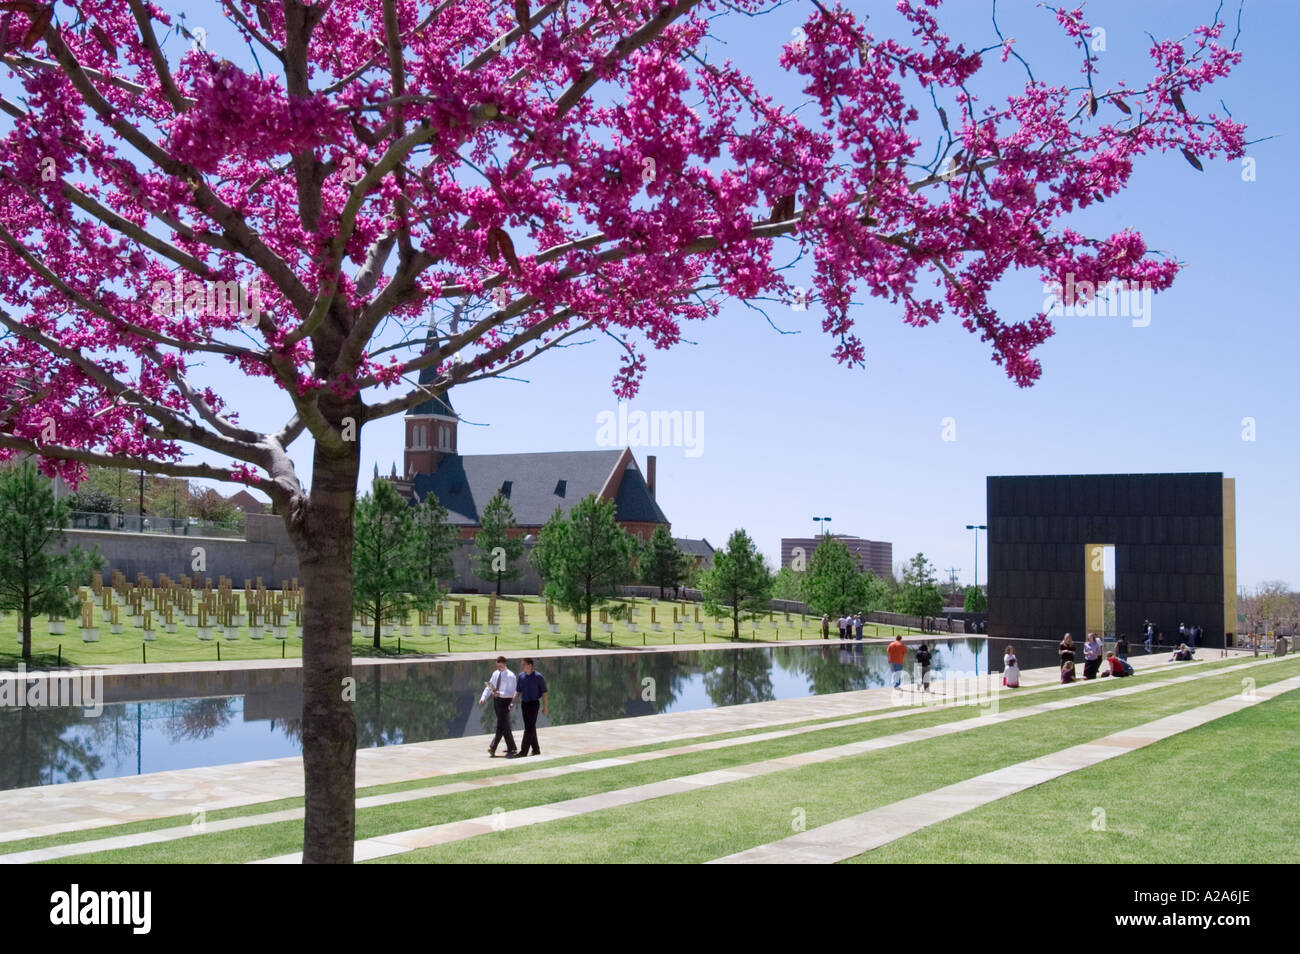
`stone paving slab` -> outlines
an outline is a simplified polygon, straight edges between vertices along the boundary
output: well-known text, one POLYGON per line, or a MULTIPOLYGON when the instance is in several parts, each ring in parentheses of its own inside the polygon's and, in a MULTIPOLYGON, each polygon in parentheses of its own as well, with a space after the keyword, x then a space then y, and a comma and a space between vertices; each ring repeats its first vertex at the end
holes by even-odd
MULTIPOLYGON (((125 813, 121 815, 103 814, 105 807, 100 800, 96 802, 101 814, 89 815, 43 827, 30 825, 0 832, 0 842, 118 823, 145 817, 163 817, 176 814, 186 814, 203 809, 211 811, 224 806, 211 798, 195 807, 194 792, 205 784, 214 784, 213 777, 229 774, 224 769, 243 769, 255 776, 261 771, 277 772, 285 762, 300 764, 300 759, 292 759, 162 773, 147 776, 20 790, 15 793, 0 793, 0 809, 5 808, 5 796, 17 794, 29 796, 31 801, 22 809, 24 820, 29 821, 33 804, 46 806, 52 812, 67 807, 63 791, 78 786, 94 789, 107 788, 111 782, 137 782, 144 791, 133 791, 126 807, 141 811, 138 795, 147 795, 142 816, 125 813), (185 799, 184 805, 159 809, 159 795, 170 795, 185 799)), ((722 740, 581 763, 577 765, 535 770, 525 774, 530 779, 553 777, 558 774, 620 765, 679 754, 759 741, 828 728, 909 715, 916 709, 840 720, 804 728, 782 730, 729 740, 722 740)), ((515 782, 526 776, 505 773, 496 777, 360 798, 357 805, 362 808, 515 782)), ((288 810, 207 823, 206 831, 219 831, 302 818, 302 809, 288 810)), ((113 847, 127 847, 164 841, 197 834, 191 826, 185 825, 116 837, 128 840, 113 847)), ((358 760, 367 755, 424 756, 423 749, 445 745, 450 742, 462 743, 469 740, 444 740, 443 742, 421 743, 358 752, 358 760)), ((109 849, 105 839, 93 839, 89 841, 43 849, 39 852, 54 852, 60 857, 109 849)), ((773 703, 759 703, 731 709, 786 707, 783 703, 839 703, 833 695, 773 703)), ((48 859, 48 855, 32 855, 25 851, 0 856, 0 862, 15 863, 48 859)), ((612 722, 588 724, 584 726, 555 727, 557 729, 599 729, 615 727, 628 720, 617 720, 612 722)), ((259 800, 263 801, 294 794, 267 786, 259 800)), ((858 712, 889 705, 877 698, 866 704, 857 703, 851 707, 858 712)), ((876 689, 837 695, 857 698, 869 694, 890 694, 889 689, 876 689)), ((426 765, 417 764, 413 769, 418 779, 438 774, 426 765)), ((812 760, 796 754, 786 757, 797 761, 783 763, 788 767, 794 764, 810 764, 812 760)), ((1140 690, 1146 683, 1113 689, 1107 694, 1140 690)), ((769 724, 796 720, 781 714, 764 720, 769 724)), ((1188 672, 1188 664, 1178 667, 1151 667, 1151 673, 1173 668, 1188 672)), ((484 768, 482 755, 474 756, 473 768, 484 768)), ((1065 689, 1058 683, 1049 682, 1039 685, 1051 689, 1065 689)), ((646 716, 646 720, 667 720, 672 716, 646 716)), ((359 764, 357 785, 374 784, 363 781, 359 764)), ((1262 659, 1255 663, 1240 664, 1231 668, 1268 662, 1272 659, 1262 659)), ((249 779, 245 776, 242 791, 249 791, 249 779)), ((675 716, 700 715, 704 712, 671 714, 675 716)), ((1044 706, 1059 707, 1059 702, 1043 702, 1044 706)), ((682 737, 712 733, 687 732, 682 737)), ((121 810, 124 806, 109 804, 108 808, 121 810)), ((704 710, 708 713, 729 710, 704 710)), ((548 738, 556 730, 547 730, 548 738)), ((904 741, 914 740, 910 735, 904 741)), ((277 778, 270 785, 279 783, 277 778)))
MULTIPOLYGON (((568 816, 599 811, 790 769, 790 756, 709 771, 556 802, 547 806, 568 816)), ((994 725, 1059 709, 1060 704, 1051 707, 1036 705, 938 725, 801 753, 803 764, 823 762, 994 725)), ((453 837, 463 822, 450 822, 403 832, 356 841, 366 860, 460 839, 453 837)), ((1190 673, 1157 683, 1127 685, 1066 700, 1070 708, 1191 681, 1257 664, 1246 663, 1220 670, 1190 673)), ((1052 777, 1030 762, 989 772, 982 792, 998 791, 1009 794, 1052 777)), ((495 832, 533 825, 525 809, 472 818, 470 824, 488 824, 495 832)), ((957 797, 959 805, 974 807, 970 795, 942 789, 932 794, 936 812, 947 801, 957 797)), ((261 860, 252 863, 301 863, 301 852, 261 860)), ((1081 745, 1056 754, 1063 755, 1063 765, 1079 759, 1081 745)), ((1057 766, 1049 770, 1057 774, 1074 769, 1057 766)), ((1129 750, 1108 749, 1113 755, 1129 750)))
POLYGON ((1249 697, 1242 693, 1144 724, 1141 732, 1125 731, 1012 766, 1003 768, 927 793, 709 862, 730 864, 759 863, 770 864, 833 863, 851 858, 914 832, 1037 785, 1124 754, 1299 688, 1300 677, 1292 677, 1255 690, 1249 697))

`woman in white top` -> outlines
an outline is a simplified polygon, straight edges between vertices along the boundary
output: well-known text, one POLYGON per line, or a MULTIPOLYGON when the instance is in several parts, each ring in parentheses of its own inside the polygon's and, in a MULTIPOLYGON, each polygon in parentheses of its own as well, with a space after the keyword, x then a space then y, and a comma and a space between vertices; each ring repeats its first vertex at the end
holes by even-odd
POLYGON ((1008 645, 1006 648, 1004 658, 1004 672, 1003 685, 1012 688, 1018 688, 1020 671, 1017 658, 1015 655, 1014 646, 1008 645))

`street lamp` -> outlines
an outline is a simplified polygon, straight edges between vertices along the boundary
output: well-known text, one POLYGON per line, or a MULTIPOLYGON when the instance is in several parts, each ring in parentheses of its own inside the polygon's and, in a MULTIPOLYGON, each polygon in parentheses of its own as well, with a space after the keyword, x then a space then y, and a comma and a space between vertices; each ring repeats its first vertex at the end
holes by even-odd
MULTIPOLYGON (((814 517, 813 519, 815 523, 823 524, 829 524, 832 518, 828 517, 814 517)), ((827 536, 829 533, 828 528, 819 527, 818 532, 819 536, 824 532, 827 536)))
POLYGON ((975 580, 974 585, 978 590, 978 532, 981 530, 987 530, 987 525, 966 525, 966 529, 975 531, 975 580))

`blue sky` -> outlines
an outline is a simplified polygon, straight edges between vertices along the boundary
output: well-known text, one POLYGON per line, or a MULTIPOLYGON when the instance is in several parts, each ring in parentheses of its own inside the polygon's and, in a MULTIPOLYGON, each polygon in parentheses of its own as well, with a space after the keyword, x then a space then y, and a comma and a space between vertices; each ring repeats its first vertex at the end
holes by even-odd
MULTIPOLYGON (((985 522, 985 476, 1002 474, 1218 471, 1236 478, 1238 581, 1248 587, 1268 578, 1300 585, 1300 508, 1295 489, 1300 443, 1295 369, 1300 324, 1294 287, 1300 256, 1296 168, 1298 71, 1293 44, 1300 31, 1300 4, 1255 1, 1246 5, 1238 47, 1246 57, 1229 80, 1187 100, 1193 112, 1221 111, 1220 97, 1253 138, 1273 137, 1250 148, 1257 179, 1244 182, 1240 163, 1209 162, 1197 173, 1176 152, 1143 160, 1126 193, 1077 217, 1071 224, 1097 236, 1135 225, 1152 248, 1166 250, 1188 266, 1170 291, 1155 296, 1147 327, 1119 317, 1061 317, 1055 337, 1037 351, 1045 372, 1036 386, 1020 390, 990 361, 987 347, 953 321, 920 330, 903 325, 896 308, 870 299, 856 312, 869 355, 865 370, 836 366, 817 311, 771 310, 784 335, 743 305, 729 304, 717 319, 685 328, 690 343, 650 355, 644 385, 629 409, 688 412, 704 425, 698 454, 683 447, 633 448, 643 466, 648 452, 658 456, 658 497, 677 534, 723 544, 733 528, 745 527, 775 563, 781 537, 813 533, 812 516, 831 516, 833 531, 892 541, 896 563, 921 550, 943 571, 955 566, 963 583, 974 578, 974 539, 965 524, 985 522), (1254 441, 1243 440, 1243 418, 1254 419, 1254 441)), ((613 342, 599 341, 546 355, 522 369, 521 381, 491 381, 462 388, 451 396, 462 416, 459 447, 464 454, 595 449, 598 414, 618 408, 609 384, 619 358, 613 342)), ((1146 32, 1179 36, 1214 14, 1214 2, 1090 3, 1088 20, 1107 31, 1099 85, 1122 78, 1137 86, 1150 77, 1146 32)), ((763 77, 769 91, 791 105, 800 100, 797 84, 774 68, 777 50, 806 15, 807 4, 725 28, 726 54, 763 77)), ((1077 56, 1048 13, 1031 2, 1000 3, 999 24, 1042 79, 1075 82, 1077 56)), ((977 48, 994 42, 987 0, 949 3, 940 16, 952 35, 977 48)), ((362 438, 363 474, 402 460, 401 419, 368 425, 362 438)), ((1003 316, 1031 316, 1043 306, 1038 278, 1027 273, 1001 285, 995 302, 1003 316)), ((1012 60, 995 74, 1005 93, 1023 84, 1024 72, 1012 60)), ((893 5, 873 5, 872 27, 884 32, 893 5)), ((310 445, 293 448, 300 474, 310 474, 310 445)), ((249 408, 244 421, 270 426, 280 419, 249 408)), ((235 387, 235 375, 223 367, 212 376, 235 387)), ((981 533, 980 576, 987 574, 981 533)))

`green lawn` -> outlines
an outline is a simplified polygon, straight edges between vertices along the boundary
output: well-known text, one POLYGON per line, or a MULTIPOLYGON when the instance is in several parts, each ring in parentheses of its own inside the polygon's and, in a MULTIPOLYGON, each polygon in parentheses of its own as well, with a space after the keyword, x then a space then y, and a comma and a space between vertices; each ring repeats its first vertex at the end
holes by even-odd
MULTIPOLYGON (((428 635, 382 637, 382 649, 373 648, 373 630, 353 633, 353 655, 359 657, 407 655, 478 651, 516 652, 531 649, 568 647, 590 645, 621 648, 731 641, 730 620, 723 620, 720 628, 701 611, 704 630, 695 629, 693 604, 636 599, 637 631, 633 633, 623 621, 612 622, 613 633, 606 633, 593 617, 593 644, 582 642, 583 628, 575 624, 572 614, 556 611, 557 633, 548 632, 544 602, 537 597, 511 597, 498 600, 499 634, 489 633, 486 621, 489 598, 485 595, 466 595, 467 608, 477 607, 484 632, 476 635, 470 627, 460 636, 452 625, 448 636, 428 635), (531 632, 520 632, 516 605, 523 603, 531 632), (685 619, 681 632, 673 630, 672 617, 674 606, 685 619), (652 606, 656 611, 662 630, 652 632, 649 619, 652 606)), ((247 625, 239 629, 237 640, 215 637, 210 641, 199 640, 196 631, 177 619, 177 633, 170 634, 155 620, 154 640, 145 642, 143 631, 132 625, 123 608, 119 613, 124 632, 112 635, 96 604, 99 642, 83 643, 75 620, 65 621, 66 634, 50 636, 47 618, 33 620, 33 667, 103 664, 249 660, 302 657, 301 628, 288 625, 288 638, 281 640, 262 634, 256 640, 247 625)), ((791 616, 788 626, 782 614, 774 614, 779 632, 764 620, 759 626, 748 620, 741 626, 742 639, 766 642, 820 638, 820 618, 791 616)), ((0 668, 12 668, 21 662, 20 625, 16 613, 0 614, 0 668)), ((863 628, 865 638, 891 638, 895 632, 919 636, 916 630, 871 624, 863 628)), ((448 602, 444 614, 449 623, 454 617, 453 603, 448 602)), ((409 623, 418 623, 418 617, 411 613, 409 623)))
POLYGON ((1300 853, 1300 826, 1296 814, 1296 796, 1300 786, 1300 693, 1291 692, 1134 752, 1063 777, 990 804, 851 859, 846 863, 995 862, 1092 864, 1121 863, 1293 864, 1300 853))
MULTIPOLYGON (((1043 714, 958 735, 912 743, 903 747, 816 765, 533 827, 526 832, 501 832, 379 860, 394 863, 505 862, 517 854, 519 837, 526 837, 541 850, 538 859, 550 863, 696 863, 790 836, 797 811, 808 829, 843 818, 1218 699, 1241 689, 1241 676, 1233 673, 1088 706, 1085 710, 1043 714)), ((1300 674, 1300 661, 1265 666, 1251 671, 1259 685, 1300 674)), ((1242 825, 1240 806, 1221 804, 1205 811, 1220 826, 1242 825)), ((1022 815, 1021 840, 1036 838, 1040 823, 1031 815, 1022 815)), ((1294 825, 1283 843, 1293 858, 1300 845, 1294 825)), ((1209 744, 1216 760, 1222 757, 1217 744, 1202 742, 1202 758, 1209 744)), ((1193 848, 1178 860, 1200 861, 1193 848)), ((1086 822, 1090 824, 1092 803, 1087 804, 1086 822)))
MULTIPOLYGON (((802 810, 808 828, 1229 695, 1241 687, 1241 674, 1229 673, 1181 685, 1153 689, 1131 697, 1093 703, 1084 709, 1040 714, 1018 721, 812 766, 530 828, 525 836, 545 846, 547 861, 702 861, 789 835, 793 811, 802 810)), ((486 790, 444 795, 358 811, 358 838, 487 814, 496 808, 512 810, 687 774, 739 765, 959 719, 977 718, 980 709, 917 710, 913 715, 706 752, 670 756, 643 764, 599 769, 551 779, 529 779, 486 790)), ((241 861, 301 850, 301 821, 290 821, 225 833, 211 833, 174 842, 76 857, 76 861, 111 862, 241 861)), ((506 832, 397 856, 397 862, 508 860, 517 852, 519 832, 506 832)), ((1009 710, 1056 698, 1103 691, 1112 686, 1096 682, 1053 692, 1040 691, 1004 698, 1003 708, 1009 710)), ((1259 685, 1300 674, 1300 659, 1249 669, 1259 685)), ((487 771, 385 786, 386 790, 493 775, 487 771)), ((210 818, 290 807, 296 800, 210 814, 210 818)), ((92 837, 89 832, 57 837, 61 842, 92 837)), ((188 816, 155 825, 188 824, 188 816)), ((564 761, 606 758, 607 752, 564 761)))

